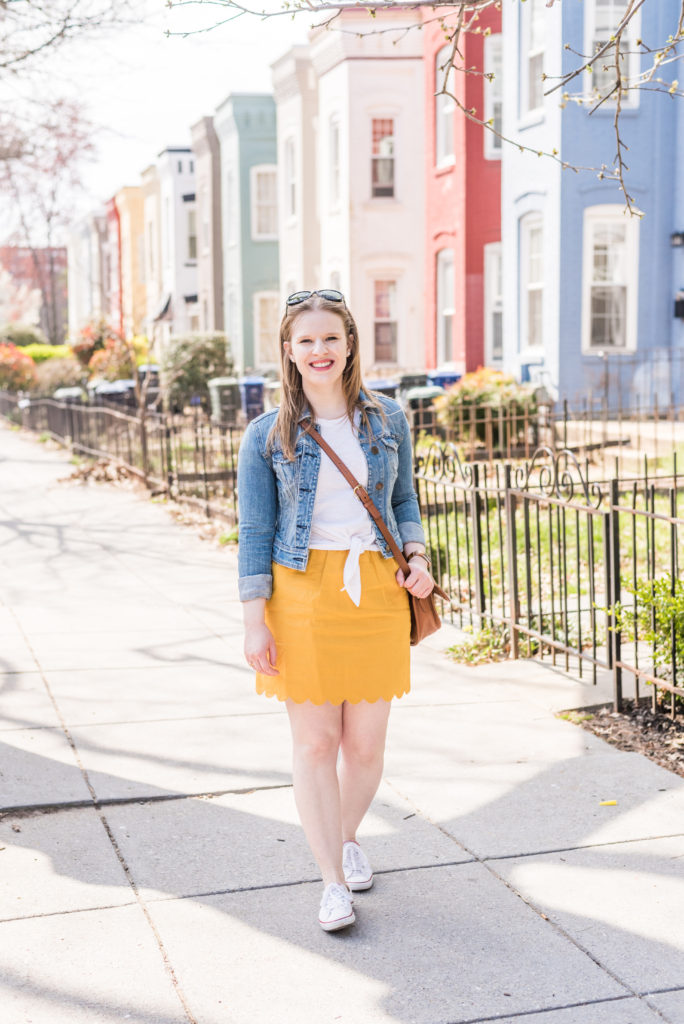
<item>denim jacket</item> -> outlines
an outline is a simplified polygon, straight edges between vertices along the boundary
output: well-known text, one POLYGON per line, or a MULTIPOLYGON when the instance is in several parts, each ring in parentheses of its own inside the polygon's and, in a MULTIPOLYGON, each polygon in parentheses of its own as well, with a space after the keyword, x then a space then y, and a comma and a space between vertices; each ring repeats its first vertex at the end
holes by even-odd
MULTIPOLYGON (((239 543, 238 555, 240 599, 270 598, 272 591, 272 562, 303 571, 307 566, 311 525, 322 451, 315 441, 299 426, 293 462, 287 459, 278 443, 268 452, 267 441, 278 412, 272 410, 253 420, 247 428, 240 447, 238 467, 239 543)), ((393 538, 400 548, 407 542, 425 543, 417 497, 413 485, 412 451, 409 425, 399 403, 378 394, 385 413, 385 420, 375 411, 369 408, 370 434, 360 424, 359 441, 368 463, 368 491, 378 507, 393 538)), ((373 523, 378 544, 385 558, 391 557, 391 552, 377 526, 373 523)))

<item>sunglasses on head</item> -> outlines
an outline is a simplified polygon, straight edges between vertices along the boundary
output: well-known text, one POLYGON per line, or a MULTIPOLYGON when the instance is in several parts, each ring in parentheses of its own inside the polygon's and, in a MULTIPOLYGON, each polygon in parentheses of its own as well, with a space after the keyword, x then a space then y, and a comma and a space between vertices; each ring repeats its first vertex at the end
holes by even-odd
POLYGON ((345 303, 344 295, 339 291, 335 289, 321 289, 317 290, 304 290, 293 293, 286 298, 286 306, 294 306, 303 302, 315 295, 317 295, 329 301, 345 303))

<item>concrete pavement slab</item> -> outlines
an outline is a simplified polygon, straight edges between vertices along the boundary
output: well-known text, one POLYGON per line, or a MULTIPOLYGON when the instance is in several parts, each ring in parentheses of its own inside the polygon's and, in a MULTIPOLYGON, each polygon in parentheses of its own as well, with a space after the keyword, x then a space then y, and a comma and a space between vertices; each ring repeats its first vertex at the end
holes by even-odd
POLYGON ((141 797, 164 793, 198 793, 291 783, 291 758, 289 728, 282 714, 197 719, 190 721, 150 722, 74 728, 71 734, 99 799, 141 797))
POLYGON ((231 1024, 273 1024, 275 1006, 281 1024, 342 1021, 351 1024, 442 1024, 546 1008, 625 994, 593 961, 555 931, 478 863, 381 875, 372 891, 355 895, 357 924, 341 933, 323 933, 316 920, 321 886, 306 884, 191 900, 152 903, 149 907, 185 991, 202 1024, 218 1024, 226 1001, 231 1008, 231 1024))
POLYGON ((53 704, 49 697, 42 676, 39 672, 0 674, 0 731, 18 729, 29 729, 39 727, 58 728, 60 723, 53 704))
POLYGON ((129 668, 202 662, 209 665, 224 665, 227 659, 242 650, 242 634, 220 636, 195 628, 190 630, 145 630, 115 634, 104 632, 81 633, 76 631, 66 634, 32 634, 31 643, 36 657, 43 671, 94 668, 98 666, 110 668, 129 668))
MULTIPOLYGON (((570 1007, 532 1015, 525 1014, 502 1018, 496 1018, 496 1024, 662 1024, 663 1018, 647 1005, 645 1001, 634 998, 625 998, 602 1003, 592 1003, 588 1005, 570 1007)), ((470 1022, 468 1024, 490 1024, 492 1017, 470 1022)))
POLYGON ((95 808, 72 809, 57 812, 15 817, 5 815, 0 821, 0 923, 7 920, 91 908, 133 903, 136 899, 95 808))
POLYGON ((90 794, 67 739, 62 730, 43 728, 36 729, 4 731, 0 737, 0 810, 13 807, 39 805, 85 800, 90 801, 90 794))
POLYGON ((663 993, 655 993, 649 996, 649 1001, 655 1005, 665 1015, 667 1020, 672 1022, 672 1024, 680 1024, 684 1019, 684 986, 676 991, 663 993))
MULTIPOLYGON (((321 876, 308 848, 298 819, 291 787, 211 798, 107 807, 106 815, 134 880, 146 898, 166 894, 183 895, 215 892, 317 879, 321 876)), ((408 867, 429 866, 471 859, 453 841, 417 814, 387 786, 382 784, 358 837, 378 874, 408 867)))
POLYGON ((157 598, 141 604, 139 599, 133 599, 124 605, 110 600, 104 608, 101 599, 96 603, 70 601, 68 607, 56 607, 50 608, 40 604, 16 606, 16 615, 27 636, 57 634, 66 635, 96 633, 121 633, 164 630, 199 631, 201 627, 191 611, 169 601, 163 602, 157 598))
POLYGON ((676 838, 626 843, 534 857, 493 862, 492 866, 532 903, 556 922, 602 963, 636 991, 642 992, 684 985, 684 871, 684 836, 676 838))
POLYGON ((684 780, 636 754, 621 752, 568 722, 526 716, 522 705, 514 703, 492 709, 488 704, 486 716, 473 707, 420 709, 409 716, 395 715, 391 722, 385 777, 428 818, 438 823, 476 855, 483 858, 684 833, 684 780), (617 799, 617 807, 600 807, 605 799, 617 799))
POLYGON ((46 677, 62 714, 70 727, 97 724, 224 716, 239 714, 286 714, 283 703, 262 698, 254 692, 254 673, 234 654, 219 666, 190 661, 181 667, 164 665, 151 668, 116 669, 102 668, 46 673, 46 677))
POLYGON ((12 1024, 121 1024, 189 1024, 151 929, 138 906, 81 912, 0 924, 0 1003, 3 1021, 12 1024))

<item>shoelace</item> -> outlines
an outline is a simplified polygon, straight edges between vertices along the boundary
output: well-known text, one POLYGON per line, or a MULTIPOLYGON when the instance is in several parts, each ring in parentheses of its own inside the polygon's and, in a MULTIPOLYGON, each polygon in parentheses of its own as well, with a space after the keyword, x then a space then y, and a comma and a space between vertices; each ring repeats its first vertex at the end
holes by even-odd
POLYGON ((340 883, 334 887, 330 887, 326 890, 321 906, 321 912, 338 916, 344 916, 348 914, 352 901, 349 893, 345 886, 340 883))
POLYGON ((343 866, 347 873, 365 872, 366 868, 360 848, 356 845, 350 843, 344 847, 343 866))

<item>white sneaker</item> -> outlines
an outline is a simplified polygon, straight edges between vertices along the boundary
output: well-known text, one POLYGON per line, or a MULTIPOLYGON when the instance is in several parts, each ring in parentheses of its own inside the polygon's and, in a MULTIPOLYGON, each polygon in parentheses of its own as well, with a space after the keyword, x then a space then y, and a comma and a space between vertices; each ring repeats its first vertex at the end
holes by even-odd
POLYGON ((346 883, 352 892, 368 890, 373 886, 373 872, 368 859, 358 843, 354 841, 346 841, 343 845, 343 867, 346 883))
POLYGON ((355 922, 355 915, 353 909, 353 902, 348 888, 342 883, 335 882, 329 884, 325 889, 321 901, 319 915, 319 923, 324 931, 334 931, 347 927, 355 922))

